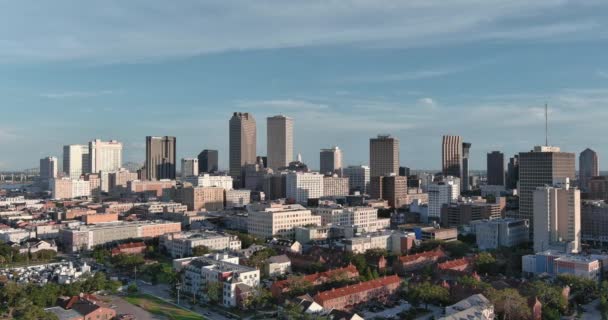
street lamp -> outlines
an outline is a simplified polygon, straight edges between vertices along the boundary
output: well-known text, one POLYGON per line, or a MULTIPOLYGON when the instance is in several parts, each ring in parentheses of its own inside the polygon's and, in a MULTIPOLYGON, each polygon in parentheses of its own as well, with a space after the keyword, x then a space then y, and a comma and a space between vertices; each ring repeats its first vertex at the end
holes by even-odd
POLYGON ((180 305, 180 293, 181 285, 179 281, 178 281, 176 285, 177 295, 177 304, 180 305))

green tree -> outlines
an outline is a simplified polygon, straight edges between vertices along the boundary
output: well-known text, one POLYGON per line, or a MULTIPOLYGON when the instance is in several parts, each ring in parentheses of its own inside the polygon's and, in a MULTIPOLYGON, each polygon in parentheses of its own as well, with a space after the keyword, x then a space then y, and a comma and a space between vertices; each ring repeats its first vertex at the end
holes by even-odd
POLYGON ((478 255, 478 256, 475 263, 476 263, 477 271, 481 273, 482 274, 494 274, 497 268, 496 264, 496 260, 493 255, 487 252, 483 252, 478 255))
POLYGON ((424 283, 411 284, 408 291, 408 298, 417 305, 417 304, 421 302, 425 303, 425 308, 428 309, 428 303, 436 303, 444 305, 450 302, 450 295, 449 290, 439 285, 435 285, 429 282, 422 282, 424 283))
POLYGON ((301 276, 293 276, 295 277, 290 277, 288 280, 288 287, 291 295, 296 296, 298 296, 308 292, 312 289, 313 285, 311 282, 305 279, 301 276))
POLYGON ((211 253, 211 250, 207 247, 203 245, 198 245, 200 246, 195 246, 192 250, 193 256, 198 257, 211 253))
POLYGON ((222 296, 222 288, 223 290, 221 283, 217 282, 210 282, 206 284, 205 293, 210 302, 216 303, 220 301, 220 297, 222 296))
POLYGON ((533 281, 524 287, 524 292, 526 296, 537 297, 545 307, 557 310, 563 315, 567 310, 568 305, 568 301, 562 296, 562 288, 559 286, 554 286, 542 281, 533 281))
POLYGON ((490 287, 484 294, 494 305, 497 313, 501 315, 503 320, 510 320, 527 319, 530 315, 530 311, 527 305, 527 300, 516 290, 512 288, 508 288, 501 290, 496 290, 490 287))

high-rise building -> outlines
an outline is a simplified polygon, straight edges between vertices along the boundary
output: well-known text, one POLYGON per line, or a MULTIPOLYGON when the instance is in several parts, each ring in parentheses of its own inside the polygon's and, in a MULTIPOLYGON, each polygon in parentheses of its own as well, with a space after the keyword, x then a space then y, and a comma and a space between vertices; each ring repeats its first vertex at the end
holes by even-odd
POLYGON ((469 174, 469 154, 471 146, 471 143, 465 142, 463 142, 462 147, 462 168, 461 185, 462 183, 461 189, 464 190, 471 190, 471 185, 472 183, 475 187, 477 183, 473 183, 469 174))
POLYGON ((463 175, 463 144, 462 137, 458 136, 454 136, 444 135, 442 139, 442 171, 444 176, 451 176, 460 178, 462 181, 463 175))
POLYGON ((587 148, 582 152, 580 153, 579 160, 579 185, 582 191, 587 192, 589 188, 588 184, 591 177, 599 176, 599 171, 598 156, 596 152, 591 149, 587 148))
POLYGON ((323 179, 323 193, 324 197, 346 197, 349 193, 349 178, 344 177, 340 177, 335 174, 332 176, 325 176, 323 179))
POLYGON ((487 154, 487 184, 490 185, 504 186, 505 171, 504 164, 504 154, 499 151, 493 151, 487 154))
POLYGON ((514 155, 514 157, 510 158, 508 164, 507 171, 506 188, 512 190, 517 189, 517 185, 519 181, 519 155, 514 155))
POLYGON ((410 176, 410 171, 411 171, 409 167, 405 167, 401 166, 400 168, 399 166, 399 176, 403 176, 407 177, 410 176))
POLYGON ((286 197, 298 203, 306 204, 309 199, 318 199, 324 196, 324 192, 323 175, 315 172, 289 172, 286 177, 286 197))
POLYGON ((56 157, 51 156, 40 159, 40 177, 43 179, 50 179, 57 178, 58 166, 58 160, 56 157))
POLYGON ((441 209, 443 205, 456 201, 460 193, 460 179, 452 176, 447 176, 441 181, 437 181, 432 183, 427 186, 427 191, 429 199, 428 208, 428 214, 429 218, 441 219, 441 209))
POLYGON ((608 176, 598 176, 596 177, 592 177, 588 182, 588 191, 587 198, 594 200, 603 200, 608 201, 608 176))
POLYGON ((63 170, 65 175, 73 179, 78 179, 83 173, 88 173, 90 168, 90 164, 89 147, 86 145, 66 145, 63 149, 63 170))
POLYGON ((101 170, 106 172, 119 170, 122 166, 122 151, 123 147, 122 143, 115 140, 106 141, 102 141, 98 139, 89 142, 89 148, 90 166, 89 173, 99 173, 101 170))
POLYGON ((198 166, 199 173, 214 173, 218 171, 218 150, 212 150, 204 149, 198 156, 198 166))
POLYGON ((359 166, 349 166, 343 169, 343 177, 349 178, 349 188, 351 193, 357 191, 363 194, 370 192, 368 190, 370 186, 370 167, 361 165, 359 166))
POLYGON ((145 168, 146 178, 149 180, 169 179, 174 180, 176 177, 176 138, 169 136, 160 137, 150 136, 146 136, 146 159, 145 168))
POLYGON ((229 122, 229 174, 236 179, 240 179, 242 167, 246 164, 256 164, 256 123, 252 114, 246 113, 234 112, 229 122))
POLYGON ((575 153, 560 152, 560 148, 556 147, 542 146, 536 146, 532 151, 519 153, 519 211, 509 214, 513 217, 521 219, 529 219, 531 227, 531 237, 533 240, 534 225, 533 198, 533 194, 536 188, 551 185, 556 181, 567 178, 574 179, 575 175, 575 153))
POLYGON ((336 146, 328 149, 321 149, 320 154, 320 173, 325 174, 331 174, 336 173, 341 174, 342 164, 342 151, 336 146))
POLYGON ((184 178, 190 176, 198 176, 199 174, 199 162, 198 158, 182 158, 181 161, 181 177, 184 178))
POLYGON ((378 135, 378 138, 370 138, 370 173, 371 177, 380 176, 389 176, 392 174, 398 174, 399 170, 399 139, 392 137, 389 135, 378 135))
POLYGON ((267 146, 268 168, 275 170, 279 168, 288 166, 289 163, 293 161, 293 119, 282 115, 277 115, 272 117, 267 117, 267 146))
POLYGON ((581 251, 581 212, 580 191, 576 188, 570 187, 569 178, 557 179, 554 187, 546 186, 538 187, 533 193, 533 213, 534 217, 533 230, 534 248, 535 252, 542 252, 551 249, 555 249, 562 250, 568 253, 577 253, 581 251))

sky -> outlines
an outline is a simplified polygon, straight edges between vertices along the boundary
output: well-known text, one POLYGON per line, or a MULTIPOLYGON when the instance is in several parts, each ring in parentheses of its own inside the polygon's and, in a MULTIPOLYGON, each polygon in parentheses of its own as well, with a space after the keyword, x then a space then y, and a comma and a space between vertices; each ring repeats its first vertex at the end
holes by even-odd
POLYGON ((282 113, 295 119, 295 150, 312 168, 318 168, 319 150, 336 145, 343 149, 345 164, 368 164, 370 138, 382 133, 399 137, 401 165, 419 169, 440 168, 442 134, 460 135, 471 144, 471 169, 485 169, 486 153, 498 149, 507 157, 544 143, 544 103, 549 104, 549 143, 576 154, 589 147, 599 152, 601 169, 608 165, 605 134, 608 115, 608 1, 509 0, 323 1, 244 0, 172 1, 149 0, 133 1, 0 1, 0 170, 37 168, 39 158, 50 155, 61 158, 62 145, 84 143, 96 138, 124 142, 124 161, 143 162, 146 135, 176 135, 178 158, 196 156, 202 149, 218 149, 222 168, 228 164, 228 121, 233 112, 251 112, 257 121, 258 155, 266 154, 266 117, 282 113))

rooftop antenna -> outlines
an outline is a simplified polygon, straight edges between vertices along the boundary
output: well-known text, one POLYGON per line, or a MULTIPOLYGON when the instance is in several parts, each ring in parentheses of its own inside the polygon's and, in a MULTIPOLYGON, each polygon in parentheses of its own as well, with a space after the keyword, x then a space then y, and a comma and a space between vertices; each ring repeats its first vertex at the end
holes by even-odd
POLYGON ((548 106, 546 102, 545 104, 545 146, 549 146, 548 141, 548 106))

